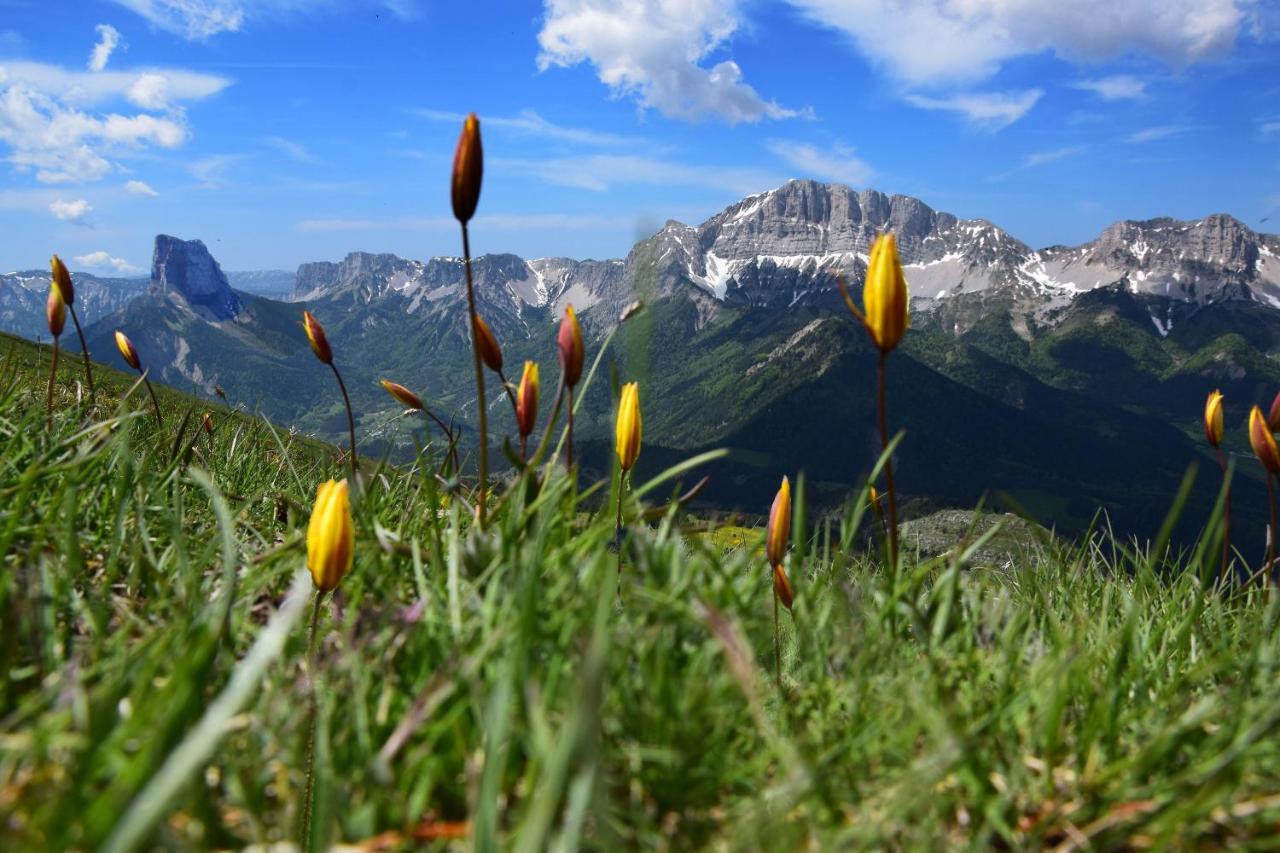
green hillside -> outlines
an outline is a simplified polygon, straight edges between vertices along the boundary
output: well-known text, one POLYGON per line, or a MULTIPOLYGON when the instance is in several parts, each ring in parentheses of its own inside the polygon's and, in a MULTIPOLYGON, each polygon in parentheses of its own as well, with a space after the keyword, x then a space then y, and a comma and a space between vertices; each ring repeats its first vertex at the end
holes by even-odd
MULTIPOLYGON (((370 460, 354 506, 356 552, 353 570, 321 608, 315 672, 307 667, 305 526, 319 481, 342 473, 334 448, 300 439, 246 414, 215 409, 213 437, 193 429, 208 404, 159 387, 165 424, 158 428, 132 377, 101 367, 97 413, 75 399, 76 361, 64 361, 52 431, 45 427, 46 350, 9 338, 0 343, 0 745, 0 845, 7 849, 210 849, 299 840, 312 686, 318 699, 312 846, 341 842, 368 849, 835 848, 1275 846, 1280 812, 1278 596, 1262 587, 1211 589, 1218 554, 1213 536, 1188 552, 1150 546, 1136 553, 1103 533, 1080 543, 1023 538, 1020 559, 994 567, 975 557, 988 543, 965 535, 940 558, 883 569, 854 472, 846 478, 847 511, 811 525, 800 485, 793 548, 786 562, 796 594, 794 615, 782 612, 781 685, 774 684, 770 582, 754 529, 722 530, 671 508, 642 522, 637 497, 654 471, 649 447, 627 503, 623 555, 613 552, 614 520, 593 498, 611 483, 553 473, 537 491, 520 482, 501 492, 485 531, 472 525, 463 494, 432 476, 435 459, 396 469, 370 460)), ((828 432, 864 429, 853 409, 829 412, 828 432)), ((836 483, 844 474, 815 466, 809 477, 836 483)), ((644 494, 660 503, 672 480, 644 494)), ((780 419, 795 400, 773 401, 780 419)))

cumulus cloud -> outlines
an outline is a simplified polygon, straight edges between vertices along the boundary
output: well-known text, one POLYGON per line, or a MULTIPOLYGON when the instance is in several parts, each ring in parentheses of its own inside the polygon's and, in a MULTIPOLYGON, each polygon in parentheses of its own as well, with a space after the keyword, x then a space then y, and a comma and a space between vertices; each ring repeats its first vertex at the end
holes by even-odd
POLYGON ((869 164, 855 156, 853 149, 843 146, 836 146, 833 150, 825 151, 807 143, 787 140, 774 140, 767 143, 767 148, 801 173, 800 177, 813 177, 854 186, 865 185, 874 173, 869 164))
POLYGON ((175 149, 189 137, 185 116, 178 104, 207 97, 230 85, 225 78, 177 69, 151 69, 143 71, 78 71, 47 64, 21 61, 0 63, 0 145, 9 148, 6 160, 21 172, 32 172, 41 183, 91 182, 103 178, 116 168, 116 159, 152 147, 175 149), (96 108, 119 106, 123 103, 164 114, 100 111, 96 108))
POLYGON ((99 39, 92 51, 88 63, 88 70, 95 72, 100 72, 104 70, 111 55, 121 42, 120 34, 113 26, 102 24, 96 27, 99 39))
POLYGON ((1007 60, 1048 50, 1071 60, 1100 62, 1132 51, 1153 56, 1177 68, 1230 51, 1253 6, 1251 0, 1082 0, 1046 3, 1041 0, 789 0, 790 4, 821 25, 845 34, 862 54, 900 80, 912 86, 971 84, 993 75, 1007 60))
POLYGON ((58 199, 49 204, 49 210, 56 219, 80 224, 92 209, 91 205, 84 199, 69 201, 58 199))
POLYGON ((153 198, 158 196, 157 192, 145 182, 138 180, 130 180, 125 183, 124 187, 126 191, 132 194, 153 198))
POLYGON ((915 94, 907 95, 908 102, 922 109, 950 111, 960 114, 976 127, 993 131, 1002 129, 1022 118, 1030 111, 1044 94, 1040 89, 1009 92, 971 92, 938 97, 915 94))
POLYGON ((708 58, 729 41, 740 25, 737 0, 545 0, 545 18, 538 39, 541 50, 537 60, 539 68, 570 67, 586 62, 594 67, 598 77, 615 95, 634 97, 642 107, 656 109, 664 116, 688 120, 716 117, 730 124, 791 117, 797 113, 761 96, 745 82, 739 65, 726 59, 707 67, 708 58))
POLYGON ((1075 88, 1091 92, 1106 101, 1129 100, 1135 100, 1143 98, 1146 93, 1146 82, 1130 75, 1119 74, 1106 77, 1078 81, 1074 84, 1075 88))
POLYGON ((74 260, 81 266, 98 270, 108 270, 123 274, 139 272, 139 268, 133 265, 124 259, 112 256, 107 251, 96 251, 83 255, 75 256, 74 260))

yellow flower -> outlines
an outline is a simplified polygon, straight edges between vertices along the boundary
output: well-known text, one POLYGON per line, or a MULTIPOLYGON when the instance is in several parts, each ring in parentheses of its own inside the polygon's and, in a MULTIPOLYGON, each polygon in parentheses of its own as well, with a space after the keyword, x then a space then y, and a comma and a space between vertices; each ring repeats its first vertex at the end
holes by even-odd
POLYGON ((131 368, 141 371, 140 359, 137 350, 129 338, 121 330, 115 330, 115 340, 118 350, 125 361, 131 368))
POLYGON ((1270 474, 1280 475, 1280 450, 1260 408, 1256 405, 1251 409, 1249 424, 1249 434, 1251 446, 1255 454, 1270 474))
POLYGON ((478 314, 474 314, 472 318, 473 334, 483 362, 494 372, 501 372, 503 365, 503 354, 493 333, 488 325, 478 314))
POLYGON ((791 496, 789 480, 785 475, 771 507, 768 520, 766 542, 766 552, 771 567, 779 567, 783 562, 789 541, 791 518, 791 496))
POLYGON ((423 404, 420 398, 405 386, 383 378, 380 383, 385 390, 395 399, 407 408, 417 410, 423 410, 423 404))
POLYGON ((451 184, 452 207, 456 218, 465 225, 473 216, 477 207, 481 189, 483 170, 483 153, 481 141, 479 121, 475 114, 471 113, 466 118, 456 147, 451 184))
POLYGON ((74 288, 71 277, 67 268, 57 254, 51 256, 51 265, 52 283, 59 291, 64 302, 68 305, 74 304, 74 288))
POLYGON ((332 351, 323 328, 310 311, 304 311, 304 328, 311 348, 318 359, 325 364, 332 364, 333 358, 332 351))
POLYGON ((67 311, 66 304, 62 297, 61 292, 56 286, 51 285, 46 307, 46 313, 48 325, 51 335, 55 338, 59 337, 65 326, 67 311))
POLYGON ((845 292, 845 301, 850 310, 865 326, 878 349, 886 354, 896 348, 909 325, 909 296, 893 233, 887 233, 878 237, 872 246, 863 291, 863 310, 859 311, 845 292))
POLYGON ((1204 429, 1207 440, 1215 448, 1219 447, 1224 437, 1223 395, 1219 390, 1215 390, 1209 394, 1205 405, 1204 416, 1204 429))
POLYGON ((331 591, 341 582, 352 566, 354 553, 354 529, 349 500, 348 483, 345 479, 341 481, 330 480, 319 486, 307 533, 307 565, 317 589, 323 593, 331 591))
POLYGON ((536 421, 539 398, 539 367, 534 361, 526 361, 521 379, 517 391, 516 416, 518 429, 521 436, 526 437, 532 433, 536 421))
POLYGON ((638 396, 638 384, 633 382, 623 386, 620 399, 616 423, 616 451, 623 473, 629 471, 634 465, 640 452, 642 428, 638 396))
POLYGON ((557 341, 561 366, 565 385, 570 388, 576 385, 581 375, 584 361, 584 348, 581 330, 572 305, 567 305, 559 329, 557 341))

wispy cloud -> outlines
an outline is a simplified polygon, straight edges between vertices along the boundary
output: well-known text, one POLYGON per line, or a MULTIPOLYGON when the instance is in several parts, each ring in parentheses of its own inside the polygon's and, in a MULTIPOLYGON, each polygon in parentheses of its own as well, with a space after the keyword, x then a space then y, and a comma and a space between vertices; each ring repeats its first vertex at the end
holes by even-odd
POLYGON ((837 182, 852 186, 866 185, 875 172, 868 163, 855 155, 854 149, 839 144, 831 150, 823 150, 811 144, 790 140, 771 140, 766 144, 766 148, 800 172, 800 177, 810 177, 837 182))
POLYGON ((94 209, 86 199, 78 199, 70 201, 59 199, 49 204, 49 211, 56 219, 77 224, 83 224, 86 216, 94 209))
POLYGON ((1001 180, 1023 171, 1072 157, 1084 151, 1086 146, 1078 145, 1074 146, 1066 146, 1048 150, 1036 152, 1026 155, 1018 165, 1006 171, 993 176, 993 180, 1001 180))
POLYGON ((317 164, 322 162, 303 145, 294 141, 278 136, 271 136, 263 139, 264 143, 282 152, 295 161, 304 164, 317 164))
POLYGON ((1259 128, 1260 132, 1265 136, 1280 134, 1280 120, 1273 121, 1267 121, 1262 123, 1259 128))
POLYGON ((124 188, 128 193, 141 196, 153 198, 159 195, 156 191, 145 182, 138 180, 130 180, 125 183, 124 188))
POLYGON ((1131 75, 1120 74, 1105 77, 1078 81, 1072 85, 1078 89, 1091 92, 1106 101, 1135 100, 1143 98, 1146 94, 1147 82, 1131 75))
MULTIPOLYGON (((194 41, 203 41, 220 34, 238 32, 251 20, 287 18, 305 14, 340 10, 345 5, 334 0, 113 0, 118 4, 135 12, 155 27, 194 41)), ((379 6, 401 20, 413 20, 420 16, 418 0, 381 0, 379 6)))
POLYGON ((87 67, 90 71, 99 72, 104 70, 111 55, 121 43, 120 33, 113 26, 101 24, 96 27, 99 39, 91 52, 87 67))
POLYGON ((206 157, 189 163, 187 167, 189 173, 199 181, 199 187, 203 189, 217 189, 224 186, 228 172, 232 166, 244 159, 245 155, 241 154, 220 154, 206 157))
POLYGON ((74 256, 74 260, 81 266, 96 270, 107 270, 122 274, 126 274, 139 272, 141 270, 123 258, 112 256, 108 252, 100 250, 83 255, 74 256))
POLYGON ((1143 143, 1161 140, 1181 134, 1191 129, 1184 125, 1160 125, 1139 130, 1129 135, 1126 140, 1130 143, 1143 143))
POLYGON ((494 159, 494 167, 536 177, 549 184, 601 192, 616 186, 640 184, 675 187, 696 187, 745 195, 779 185, 784 180, 775 173, 757 169, 683 164, 646 156, 597 154, 583 157, 554 158, 545 160, 513 159, 494 159))
POLYGON ((961 114, 974 126, 991 131, 998 131, 1012 124, 1027 115, 1044 94, 1042 89, 1003 92, 970 92, 938 97, 915 94, 908 94, 905 99, 913 105, 923 109, 949 111, 961 114))
MULTIPOLYGON (((585 128, 569 127, 550 122, 532 109, 526 109, 514 116, 481 116, 482 128, 497 128, 535 137, 570 143, 595 146, 614 146, 643 143, 644 139, 585 128)), ((408 113, 428 120, 461 125, 466 116, 462 113, 423 108, 411 108, 408 113)))

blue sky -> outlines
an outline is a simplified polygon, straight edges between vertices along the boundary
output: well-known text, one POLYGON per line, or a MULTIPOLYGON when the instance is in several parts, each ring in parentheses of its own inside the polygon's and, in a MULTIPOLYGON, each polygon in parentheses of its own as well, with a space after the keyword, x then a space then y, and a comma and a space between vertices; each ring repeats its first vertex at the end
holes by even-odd
POLYGON ((802 176, 917 196, 937 209, 991 220, 1032 245, 1086 242, 1115 219, 1231 212, 1258 230, 1280 231, 1280 3, 1275 0, 673 0, 563 0, 456 3, 432 0, 0 0, 0 268, 37 268, 54 251, 97 273, 145 271, 155 232, 203 238, 226 269, 293 268, 302 261, 338 259, 350 250, 389 251, 418 258, 459 252, 446 184, 461 114, 473 109, 482 117, 487 176, 472 248, 534 256, 618 257, 668 218, 697 223, 744 195, 802 176))

